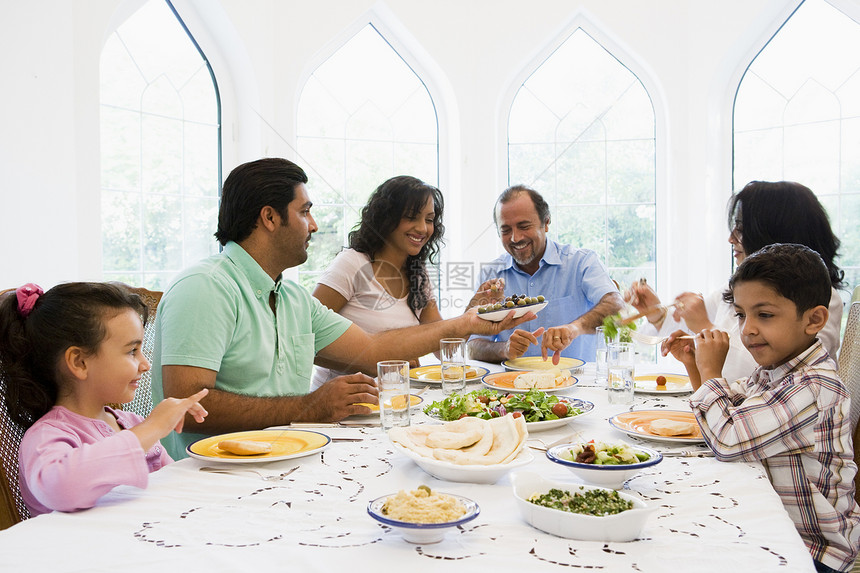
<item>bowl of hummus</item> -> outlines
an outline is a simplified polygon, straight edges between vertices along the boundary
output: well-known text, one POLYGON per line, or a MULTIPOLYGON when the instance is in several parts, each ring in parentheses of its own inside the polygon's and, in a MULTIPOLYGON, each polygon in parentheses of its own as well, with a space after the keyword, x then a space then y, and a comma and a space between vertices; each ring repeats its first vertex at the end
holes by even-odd
POLYGON ((437 543, 443 539, 446 531, 466 523, 476 518, 481 513, 477 503, 467 498, 452 494, 437 492, 423 485, 414 490, 401 490, 395 494, 386 495, 372 500, 367 507, 368 514, 382 524, 391 527, 400 533, 405 541, 418 544, 437 543))

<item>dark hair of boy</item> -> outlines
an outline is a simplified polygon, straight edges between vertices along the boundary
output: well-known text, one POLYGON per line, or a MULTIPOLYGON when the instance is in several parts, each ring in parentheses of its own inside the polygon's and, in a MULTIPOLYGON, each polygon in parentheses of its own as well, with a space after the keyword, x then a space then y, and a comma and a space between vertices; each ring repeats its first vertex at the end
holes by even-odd
POLYGON ((806 311, 817 306, 828 307, 831 296, 831 282, 828 269, 820 255, 804 245, 775 243, 762 248, 746 258, 738 267, 729 282, 728 288, 723 294, 723 300, 730 305, 734 303, 734 287, 741 282, 758 281, 766 284, 783 297, 794 303, 799 317, 806 311))

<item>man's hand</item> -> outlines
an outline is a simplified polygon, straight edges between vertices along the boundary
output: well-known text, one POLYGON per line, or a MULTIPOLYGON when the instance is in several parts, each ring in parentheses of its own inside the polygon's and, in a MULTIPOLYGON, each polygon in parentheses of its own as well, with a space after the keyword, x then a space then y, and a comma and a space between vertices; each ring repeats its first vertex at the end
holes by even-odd
POLYGON ((328 381, 315 391, 305 396, 306 412, 298 416, 295 421, 322 422, 330 422, 339 421, 351 415, 364 415, 373 413, 371 409, 366 406, 356 405, 360 403, 378 404, 378 391, 375 381, 365 374, 355 374, 336 377, 328 381))
POLYGON ((549 353, 552 353, 552 361, 553 365, 558 365, 561 355, 561 351, 568 347, 583 331, 575 321, 570 324, 549 328, 543 333, 541 347, 543 360, 547 360, 549 353))
POLYGON ((511 335, 505 346, 505 355, 508 360, 512 360, 518 358, 523 355, 531 344, 538 344, 538 338, 543 332, 545 328, 541 327, 533 332, 525 331, 527 330, 516 329, 511 335))

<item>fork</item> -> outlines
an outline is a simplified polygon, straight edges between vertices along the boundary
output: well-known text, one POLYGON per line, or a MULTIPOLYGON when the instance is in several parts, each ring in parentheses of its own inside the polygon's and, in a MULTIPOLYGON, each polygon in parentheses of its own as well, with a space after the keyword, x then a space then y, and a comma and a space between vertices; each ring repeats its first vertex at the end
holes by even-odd
POLYGON ((227 468, 219 467, 205 466, 198 469, 202 472, 212 473, 234 475, 242 475, 243 472, 255 474, 265 481, 279 481, 284 479, 299 468, 299 466, 294 467, 278 475, 266 475, 256 470, 248 468, 227 468))
MULTIPOLYGON (((649 345, 659 344, 668 339, 668 336, 653 335, 649 335, 639 332, 636 330, 631 330, 630 333, 631 339, 642 344, 649 345)), ((693 340, 695 337, 691 335, 685 335, 677 338, 679 340, 693 340)))

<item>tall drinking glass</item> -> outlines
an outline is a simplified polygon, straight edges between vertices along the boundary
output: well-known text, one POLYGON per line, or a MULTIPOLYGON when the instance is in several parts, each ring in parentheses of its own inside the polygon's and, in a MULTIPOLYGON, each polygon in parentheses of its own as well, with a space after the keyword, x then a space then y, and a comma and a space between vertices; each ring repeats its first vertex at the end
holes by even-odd
POLYGON ((382 429, 386 431, 396 426, 410 426, 410 391, 409 362, 399 360, 389 360, 377 362, 377 375, 379 395, 379 404, 380 418, 382 429))
POLYGON ((465 390, 466 378, 466 343, 465 339, 459 338, 441 339, 440 344, 441 372, 442 390, 444 394, 448 395, 454 392, 465 390))
POLYGON ((626 343, 614 342, 607 345, 607 378, 608 398, 609 404, 632 404, 634 400, 634 377, 635 347, 633 343, 626 343))
POLYGON ((607 347, 604 330, 604 327, 600 326, 595 328, 596 338, 596 382, 605 382, 607 378, 607 347))

